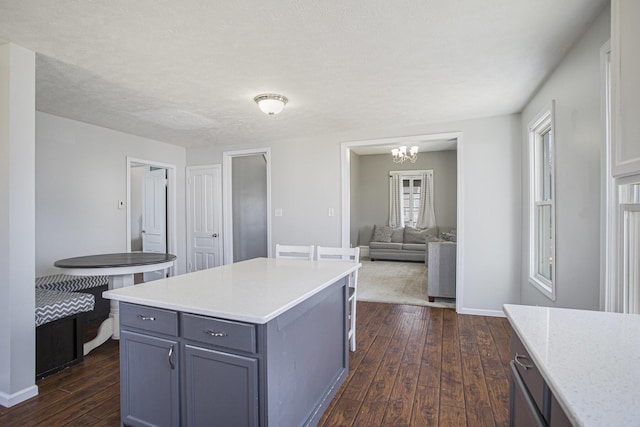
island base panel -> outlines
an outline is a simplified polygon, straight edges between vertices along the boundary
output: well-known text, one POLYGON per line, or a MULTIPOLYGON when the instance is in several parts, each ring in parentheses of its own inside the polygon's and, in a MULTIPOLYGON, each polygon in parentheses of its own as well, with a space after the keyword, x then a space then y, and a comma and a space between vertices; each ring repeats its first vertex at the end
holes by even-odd
POLYGON ((286 426, 315 425, 348 374, 348 333, 347 310, 348 287, 345 280, 341 286, 329 287, 310 299, 289 310, 267 324, 268 347, 267 351, 268 371, 267 388, 269 425, 286 426))

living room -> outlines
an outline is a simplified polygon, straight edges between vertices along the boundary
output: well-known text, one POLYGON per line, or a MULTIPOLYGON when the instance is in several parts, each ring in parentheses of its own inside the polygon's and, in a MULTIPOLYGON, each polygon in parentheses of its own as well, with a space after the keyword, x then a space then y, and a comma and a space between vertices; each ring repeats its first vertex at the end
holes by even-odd
MULTIPOLYGON (((176 165, 176 204, 183 208, 186 203, 185 167, 221 163, 226 151, 271 147, 271 205, 284 213, 271 218, 272 247, 279 242, 333 246, 348 245, 351 237, 342 180, 345 170, 345 153, 360 142, 373 144, 414 135, 458 135, 457 172, 458 285, 457 312, 501 317, 503 304, 516 303, 597 310, 601 307, 600 203, 602 147, 600 49, 611 38, 609 2, 583 2, 576 8, 582 12, 576 18, 574 10, 565 17, 569 33, 560 44, 549 41, 545 48, 560 52, 516 105, 486 115, 460 114, 439 115, 437 121, 420 117, 400 122, 396 114, 374 126, 377 116, 366 125, 338 126, 324 132, 312 127, 307 134, 297 135, 280 131, 304 109, 293 95, 282 114, 271 118, 261 114, 250 99, 242 106, 256 111, 241 124, 251 127, 254 132, 232 141, 221 138, 216 145, 179 145, 180 132, 168 126, 154 135, 139 136, 131 123, 117 130, 109 129, 107 116, 104 123, 87 123, 81 113, 88 105, 74 105, 75 120, 55 113, 55 101, 39 109, 37 104, 56 92, 44 82, 33 88, 37 109, 34 113, 32 165, 24 168, 25 178, 17 189, 34 195, 35 206, 27 207, 24 216, 32 216, 36 226, 23 236, 32 236, 31 261, 22 260, 30 272, 21 273, 21 281, 28 282, 35 277, 54 273, 53 262, 58 259, 81 254, 122 251, 126 248, 126 210, 120 209, 118 202, 126 199, 126 157, 176 165), (554 98, 556 102, 557 138, 557 194, 564 203, 558 206, 557 258, 563 262, 557 273, 558 290, 553 302, 529 285, 525 266, 528 261, 528 175, 527 128, 538 112, 554 98), (326 215, 331 208, 339 215, 326 215)), ((92 82, 101 80, 80 68, 37 52, 31 64, 51 73, 77 73, 92 82)), ((180 207, 176 212, 177 274, 186 273, 186 211, 180 207)), ((2 335, 8 341, 13 327, 3 323, 2 335)), ((9 396, 16 392, 16 386, 5 386, 1 391, 9 396)), ((16 292, 16 287, 3 282, 3 293, 16 292)), ((339 108, 360 108, 376 99, 358 101, 362 104, 339 108)), ((3 269, 16 271, 17 260, 13 260, 3 269)), ((7 250, 21 247, 11 237, 7 250)), ((29 153, 18 159, 28 165, 29 153)), ((17 50, 23 53, 16 33, 17 50)), ((328 111, 335 105, 322 103, 328 111)), ((2 366, 3 373, 15 369, 2 366)), ((483 91, 472 95, 482 99, 483 91)), ((64 96, 56 102, 66 104, 64 96)), ((497 84, 509 79, 503 76, 497 84)), ((21 204, 10 202, 17 209, 21 204)), ((102 90, 111 88, 105 83, 102 90)))

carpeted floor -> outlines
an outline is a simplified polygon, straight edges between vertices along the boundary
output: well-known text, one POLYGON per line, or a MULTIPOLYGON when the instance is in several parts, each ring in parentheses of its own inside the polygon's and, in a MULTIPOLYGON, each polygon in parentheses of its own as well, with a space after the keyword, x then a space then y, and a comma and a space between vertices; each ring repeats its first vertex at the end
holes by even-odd
POLYGON ((361 260, 362 266, 358 274, 358 291, 357 300, 362 301, 392 303, 450 308, 455 308, 455 299, 443 298, 438 298, 432 303, 428 302, 427 295, 427 269, 425 264, 416 262, 378 261, 373 262, 366 258, 361 260))

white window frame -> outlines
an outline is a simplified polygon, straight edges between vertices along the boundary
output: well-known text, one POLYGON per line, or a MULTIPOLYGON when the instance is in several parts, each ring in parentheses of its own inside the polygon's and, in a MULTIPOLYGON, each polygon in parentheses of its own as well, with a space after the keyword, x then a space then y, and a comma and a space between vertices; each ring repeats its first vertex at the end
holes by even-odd
MULTIPOLYGON (((394 171, 390 171, 389 174, 390 177, 396 173, 399 177, 401 188, 403 188, 403 180, 410 180, 410 188, 413 189, 413 180, 420 180, 422 185, 426 185, 422 181, 422 175, 425 173, 429 173, 433 174, 433 169, 428 170, 414 170, 394 171)), ((401 207, 400 205, 400 210, 402 214, 402 225, 405 226, 410 225, 406 223, 404 215, 404 208, 406 207, 404 203, 404 193, 402 193, 402 197, 400 199, 401 207)), ((414 228, 418 218, 413 218, 413 205, 410 208, 410 218, 414 221, 411 221, 415 224, 412 225, 414 228)), ((390 186, 393 185, 392 180, 390 180, 390 186)), ((391 195, 391 188, 390 193, 391 195)))
POLYGON ((529 282, 548 298, 555 301, 556 297, 556 272, 557 268, 556 249, 556 229, 555 200, 556 196, 555 185, 555 101, 551 101, 534 119, 528 126, 529 136, 529 270, 528 275, 529 282), (551 262, 551 280, 538 273, 539 262, 538 258, 539 234, 538 229, 539 225, 538 214, 540 206, 550 206, 551 230, 550 242, 551 262), (542 201, 538 187, 541 180, 539 152, 536 148, 541 143, 543 134, 550 132, 549 144, 550 164, 550 185, 551 193, 550 200, 542 201))

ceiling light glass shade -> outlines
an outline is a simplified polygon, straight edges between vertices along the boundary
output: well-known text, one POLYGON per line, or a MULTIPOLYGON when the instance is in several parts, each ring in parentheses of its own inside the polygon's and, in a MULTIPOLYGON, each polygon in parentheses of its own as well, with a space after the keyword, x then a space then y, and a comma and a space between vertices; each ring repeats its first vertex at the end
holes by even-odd
POLYGON ((419 150, 419 146, 411 146, 409 149, 409 153, 407 153, 407 146, 401 146, 391 150, 394 163, 403 163, 406 161, 410 161, 411 163, 415 163, 417 159, 417 155, 419 150))
POLYGON ((285 96, 277 94, 262 94, 255 97, 254 100, 257 103, 260 110, 269 115, 273 115, 277 114, 281 112, 288 101, 288 100, 285 96))

